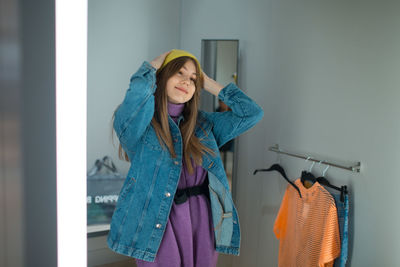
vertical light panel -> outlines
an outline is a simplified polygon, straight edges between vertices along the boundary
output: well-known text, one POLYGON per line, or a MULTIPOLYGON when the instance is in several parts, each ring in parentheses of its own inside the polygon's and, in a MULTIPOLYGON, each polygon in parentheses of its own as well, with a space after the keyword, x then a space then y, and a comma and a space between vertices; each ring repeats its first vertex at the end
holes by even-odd
POLYGON ((86 204, 86 141, 87 71, 87 0, 56 0, 56 112, 57 156, 57 219, 58 267, 86 267, 87 263, 86 204))

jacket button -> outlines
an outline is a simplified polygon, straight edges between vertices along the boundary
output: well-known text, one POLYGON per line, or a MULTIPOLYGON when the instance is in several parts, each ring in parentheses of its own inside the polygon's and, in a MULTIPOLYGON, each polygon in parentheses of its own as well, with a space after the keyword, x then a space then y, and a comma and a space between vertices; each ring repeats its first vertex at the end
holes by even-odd
POLYGON ((176 165, 179 165, 179 162, 178 161, 174 161, 175 166, 176 165))
POLYGON ((161 224, 156 224, 156 228, 161 228, 161 224))
POLYGON ((168 192, 166 192, 165 195, 166 197, 170 197, 172 195, 168 192))
POLYGON ((173 140, 176 142, 178 142, 178 139, 176 138, 173 140))

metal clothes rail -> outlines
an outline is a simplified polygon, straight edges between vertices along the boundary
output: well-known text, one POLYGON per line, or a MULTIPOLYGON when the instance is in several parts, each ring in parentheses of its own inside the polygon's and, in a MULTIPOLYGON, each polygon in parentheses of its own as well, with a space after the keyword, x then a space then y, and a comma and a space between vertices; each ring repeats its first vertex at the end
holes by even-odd
POLYGON ((311 161, 318 163, 335 167, 359 173, 361 168, 361 162, 357 162, 349 166, 345 166, 335 163, 324 160, 318 159, 308 156, 294 153, 286 151, 280 149, 278 144, 274 144, 276 145, 269 147, 269 151, 272 151, 277 153, 299 158, 311 161))

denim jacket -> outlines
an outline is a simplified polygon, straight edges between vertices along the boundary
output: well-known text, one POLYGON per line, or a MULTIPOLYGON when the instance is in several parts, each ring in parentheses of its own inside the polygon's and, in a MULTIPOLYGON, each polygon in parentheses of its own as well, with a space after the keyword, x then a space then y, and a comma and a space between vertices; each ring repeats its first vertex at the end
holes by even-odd
MULTIPOLYGON (((178 125, 183 118, 182 114, 178 119, 177 125, 168 114, 168 119, 175 150, 177 157, 172 159, 167 149, 163 149, 159 142, 154 129, 150 122, 153 116, 155 103, 154 94, 156 87, 156 70, 146 60, 136 73, 132 75, 129 87, 122 103, 116 112, 113 126, 124 150, 128 155, 131 164, 125 181, 122 187, 111 222, 107 242, 110 249, 121 254, 147 261, 154 261, 163 236, 181 173, 182 165, 182 154, 183 142, 178 125)), ((206 153, 202 158, 202 166, 208 173, 210 199, 215 238, 216 251, 227 254, 239 255, 240 243, 240 231, 238 215, 231 196, 228 182, 220 156, 219 149, 224 144, 252 127, 263 118, 263 110, 231 82, 219 92, 218 97, 233 110, 225 112, 211 112, 198 111, 198 119, 195 131, 195 135, 200 138, 201 142, 215 152, 215 157, 206 153)))

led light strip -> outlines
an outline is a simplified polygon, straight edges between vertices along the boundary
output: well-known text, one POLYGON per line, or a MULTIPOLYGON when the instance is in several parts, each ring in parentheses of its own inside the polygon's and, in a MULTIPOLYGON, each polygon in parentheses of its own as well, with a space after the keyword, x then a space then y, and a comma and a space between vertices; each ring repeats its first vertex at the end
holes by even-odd
POLYGON ((87 75, 87 0, 56 0, 56 110, 57 160, 57 221, 58 267, 87 267, 86 190, 86 137, 87 75))

